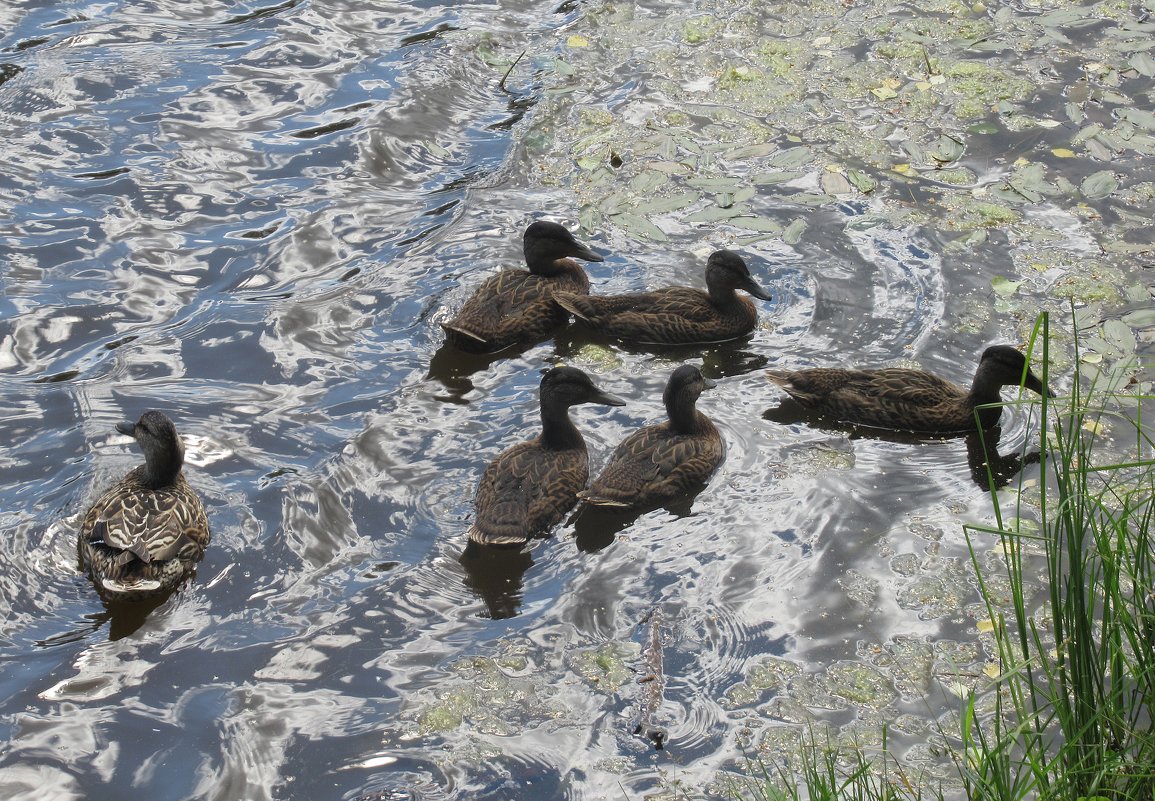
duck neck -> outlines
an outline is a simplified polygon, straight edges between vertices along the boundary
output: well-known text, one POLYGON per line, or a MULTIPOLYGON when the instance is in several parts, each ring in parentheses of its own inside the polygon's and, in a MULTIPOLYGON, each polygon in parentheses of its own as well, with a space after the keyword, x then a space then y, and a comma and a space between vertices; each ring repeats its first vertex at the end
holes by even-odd
POLYGON ((542 419, 542 443, 545 448, 551 450, 559 450, 580 449, 585 447, 584 441, 580 433, 569 417, 568 406, 560 403, 546 401, 542 405, 541 411, 542 419))
POLYGON ((142 468, 141 479, 145 486, 151 490, 156 490, 175 484, 180 474, 183 463, 183 453, 160 455, 154 454, 148 458, 142 468))
POLYGON ((720 308, 724 308, 733 305, 739 301, 739 297, 733 287, 722 285, 713 285, 708 287, 708 293, 711 304, 720 308))
POLYGON ((560 258, 556 259, 546 256, 526 255, 526 264, 530 272, 540 276, 553 277, 576 268, 580 270, 580 266, 570 258, 560 258))
POLYGON ((969 395, 973 405, 977 405, 1001 402, 1001 390, 1003 382, 997 373, 997 368, 986 362, 981 362, 976 372, 969 395))
MULTIPOLYGON (((967 402, 971 409, 988 404, 997 404, 1002 402, 1001 391, 1003 384, 999 377, 987 365, 980 363, 970 391, 967 396, 967 402)), ((1001 407, 993 407, 978 410, 980 426, 985 429, 997 424, 1001 416, 1001 407)))
POLYGON ((671 429, 676 433, 690 435, 704 433, 710 425, 709 421, 700 413, 696 409, 696 399, 676 396, 667 403, 666 407, 671 429))

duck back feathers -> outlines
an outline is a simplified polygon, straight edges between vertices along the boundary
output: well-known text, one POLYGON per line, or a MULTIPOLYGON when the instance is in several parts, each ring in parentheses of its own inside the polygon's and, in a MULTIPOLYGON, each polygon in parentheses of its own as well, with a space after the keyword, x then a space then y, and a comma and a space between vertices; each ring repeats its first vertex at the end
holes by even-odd
MULTIPOLYGON (((1022 379, 1025 387, 1040 394, 1050 394, 1028 366, 1024 355, 1011 346, 993 346, 985 350, 969 390, 924 371, 905 368, 887 368, 862 370, 826 368, 768 371, 769 378, 799 403, 846 422, 875 427, 924 432, 950 433, 976 429, 975 412, 977 406, 1001 402, 1000 391, 1003 386, 1017 386, 1022 379)), ((979 426, 986 429, 998 423, 1001 408, 978 409, 979 426)))
POLYGON ((160 596, 176 588, 202 557, 211 537, 203 504, 182 473, 184 448, 172 422, 162 412, 148 411, 135 423, 119 424, 116 429, 135 438, 145 454, 145 464, 135 468, 98 498, 84 515, 78 539, 78 552, 82 567, 88 572, 101 595, 109 600, 134 601, 160 596))
POLYGON ((485 468, 475 496, 476 518, 468 533, 469 540, 486 545, 518 545, 548 532, 577 501, 577 493, 588 482, 588 454, 584 440, 570 419, 568 411, 571 406, 586 403, 620 406, 625 402, 599 389, 584 372, 572 367, 559 367, 546 371, 538 392, 543 427, 540 436, 507 449, 485 468))
POLYGON ((589 278, 574 257, 593 262, 604 261, 602 257, 577 241, 563 226, 548 221, 536 221, 527 228, 523 237, 523 250, 528 270, 504 270, 484 281, 452 320, 442 324, 449 342, 463 350, 480 353, 497 351, 516 344, 530 344, 547 338, 554 329, 568 321, 568 314, 552 302, 553 293, 559 291, 581 295, 589 292, 589 278))
POLYGON ((579 499, 592 505, 638 508, 674 501, 706 482, 724 458, 724 443, 718 430, 708 418, 696 409, 696 401, 702 391, 713 386, 693 365, 684 365, 675 370, 667 384, 663 397, 668 419, 661 423, 642 428, 629 436, 615 449, 607 465, 588 490, 579 493, 579 499))
POLYGON ((753 280, 743 259, 733 251, 721 250, 710 255, 705 272, 707 290, 676 286, 643 293, 603 296, 558 292, 553 295, 560 306, 610 337, 643 344, 706 344, 734 339, 750 333, 757 324, 757 309, 748 298, 737 295, 735 290, 740 289, 762 300, 770 300, 770 295, 753 280))

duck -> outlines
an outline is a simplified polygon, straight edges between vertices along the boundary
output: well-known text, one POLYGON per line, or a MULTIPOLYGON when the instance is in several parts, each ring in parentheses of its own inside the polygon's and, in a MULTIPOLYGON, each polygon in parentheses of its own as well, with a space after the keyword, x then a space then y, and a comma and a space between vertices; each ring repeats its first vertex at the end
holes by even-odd
POLYGON ((706 291, 684 286, 672 286, 649 292, 617 295, 591 295, 560 290, 553 292, 558 305, 607 336, 628 342, 646 345, 709 344, 737 339, 752 332, 757 322, 757 310, 749 299, 735 294, 738 288, 760 300, 769 301, 772 296, 753 279, 743 258, 733 250, 717 250, 709 256, 705 270, 706 291))
POLYGON ((700 393, 715 386, 695 365, 682 365, 673 371, 662 394, 668 419, 661 423, 644 427, 631 434, 616 447, 608 463, 589 488, 578 493, 579 500, 593 506, 640 508, 664 504, 677 499, 706 482, 722 461, 725 449, 723 439, 717 428, 696 406, 700 393))
POLYGON ((515 345, 531 344, 547 339, 553 330, 569 322, 569 314, 553 303, 553 292, 560 291, 575 295, 587 294, 590 287, 589 278, 574 258, 601 263, 605 258, 580 242, 562 225, 548 221, 535 221, 526 228, 523 237, 523 252, 528 270, 514 269, 504 270, 486 280, 464 304, 453 319, 441 324, 449 343, 461 350, 472 353, 493 353, 515 345))
POLYGON ((208 520, 202 501, 183 475, 184 445, 171 419, 159 410, 144 411, 136 423, 118 423, 115 430, 134 438, 144 454, 144 464, 136 467, 105 492, 85 512, 78 535, 78 552, 81 568, 88 573, 100 595, 108 601, 140 601, 160 597, 175 589, 192 571, 203 556, 211 538, 208 520))
POLYGON ((1040 395, 1055 397, 1031 370, 1026 355, 1008 344, 987 347, 982 354, 970 388, 965 388, 921 370, 905 368, 853 369, 818 368, 795 370, 769 370, 769 379, 800 404, 843 421, 864 426, 930 433, 956 433, 993 428, 1001 418, 1001 406, 978 408, 990 404, 1001 404, 1001 387, 1022 385, 1040 395))
POLYGON ((475 519, 467 534, 469 541, 491 546, 519 546, 536 537, 545 536, 577 502, 577 493, 586 486, 589 478, 588 453, 584 439, 569 417, 569 408, 575 405, 591 403, 617 407, 625 405, 625 401, 597 387, 585 372, 569 365, 550 368, 541 378, 539 395, 542 429, 540 436, 513 446, 502 453, 485 468, 475 494, 475 519))

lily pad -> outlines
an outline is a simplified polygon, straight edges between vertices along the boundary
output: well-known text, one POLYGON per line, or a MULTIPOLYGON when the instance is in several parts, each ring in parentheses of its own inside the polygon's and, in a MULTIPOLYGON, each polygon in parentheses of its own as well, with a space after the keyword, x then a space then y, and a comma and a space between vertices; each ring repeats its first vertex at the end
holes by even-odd
POLYGON ((848 180, 861 192, 865 194, 872 192, 878 185, 877 181, 861 170, 855 169, 849 169, 847 175, 848 180))
POLYGON ((636 205, 634 211, 639 214, 658 214, 672 212, 696 203, 701 198, 697 192, 684 192, 679 194, 656 199, 636 205))
POLYGON ((784 242, 789 245, 794 245, 799 243, 807 226, 806 220, 802 218, 797 218, 790 223, 784 230, 782 236, 784 242))
POLYGON ((958 160, 964 153, 965 147, 962 141, 952 136, 944 134, 940 137, 934 148, 928 153, 929 157, 942 164, 950 163, 958 160))
POLYGON ((1023 282, 1021 281, 1013 281, 1002 276, 995 276, 991 281, 992 287, 996 293, 1003 297, 1009 297, 1016 292, 1023 282))
POLYGON ((1128 62, 1129 66, 1136 70, 1145 77, 1155 77, 1155 58, 1153 58, 1147 53, 1135 53, 1128 62))
POLYGON ((694 223, 706 223, 726 220, 749 213, 749 209, 743 205, 733 205, 727 208, 716 206, 710 206, 688 215, 683 219, 687 222, 694 223))
POLYGON ((824 192, 829 195, 834 196, 849 194, 854 189, 845 176, 840 173, 832 172, 825 172, 820 179, 820 184, 824 192))
POLYGON ((789 170, 781 170, 777 171, 760 173, 753 176, 751 180, 754 185, 770 185, 780 183, 785 183, 805 177, 806 173, 801 171, 789 170))
POLYGON ((811 148, 806 146, 800 146, 782 150, 768 158, 770 165, 782 169, 798 169, 810 163, 813 159, 813 152, 811 148))
POLYGON ((627 231, 640 237, 651 240, 661 242, 668 241, 666 234, 649 220, 636 214, 626 212, 611 216, 613 221, 627 231))
POLYGON ((743 216, 739 216, 727 220, 727 224, 744 229, 761 233, 777 234, 783 230, 781 225, 772 219, 759 217, 743 216))
POLYGON ((1155 113, 1132 107, 1124 109, 1120 114, 1121 118, 1135 125, 1150 131, 1155 131, 1155 113))
POLYGON ((1133 328, 1143 328, 1155 326, 1155 309, 1143 309, 1126 313, 1121 317, 1122 321, 1133 328))
POLYGON ((1084 178, 1080 185, 1080 189, 1087 198, 1092 200, 1105 198, 1111 195, 1118 187, 1118 183, 1113 172, 1106 170, 1102 170, 1084 178))

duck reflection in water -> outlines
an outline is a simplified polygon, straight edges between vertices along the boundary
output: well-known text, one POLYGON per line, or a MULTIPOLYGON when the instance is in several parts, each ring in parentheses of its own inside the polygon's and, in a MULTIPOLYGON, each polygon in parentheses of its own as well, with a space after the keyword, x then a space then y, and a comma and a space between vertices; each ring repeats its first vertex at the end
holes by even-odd
POLYGON ((998 448, 1002 428, 997 426, 988 430, 971 432, 966 437, 968 464, 972 479, 978 486, 987 491, 1004 487, 1027 465, 1040 463, 1042 455, 1037 450, 1020 453, 1016 452, 1005 455, 999 455, 998 448))
POLYGON ((458 560, 466 572, 464 584, 477 594, 485 604, 490 618, 496 620, 512 618, 519 613, 523 597, 524 575, 533 564, 533 558, 529 551, 520 545, 508 546, 486 546, 470 539, 458 560))
POLYGON ((804 424, 815 429, 843 432, 850 439, 873 439, 903 444, 920 445, 939 441, 954 440, 964 436, 969 473, 974 483, 984 490, 997 489, 1007 485, 1025 466, 1040 462, 1039 451, 1015 452, 1003 456, 997 451, 1002 432, 999 426, 983 430, 949 433, 916 432, 867 427, 836 421, 787 397, 780 405, 765 412, 762 418, 784 425, 804 424))

